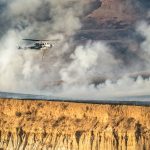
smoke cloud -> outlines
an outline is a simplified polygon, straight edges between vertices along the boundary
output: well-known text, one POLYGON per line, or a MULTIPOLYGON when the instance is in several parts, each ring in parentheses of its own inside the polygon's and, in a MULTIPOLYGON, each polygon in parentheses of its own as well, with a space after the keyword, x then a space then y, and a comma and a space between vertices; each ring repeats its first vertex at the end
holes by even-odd
POLYGON ((13 92, 52 95, 58 97, 78 99, 93 99, 112 98, 124 96, 148 95, 150 91, 150 82, 149 73, 146 78, 142 76, 148 73, 150 64, 149 58, 150 52, 150 26, 147 21, 143 21, 137 24, 136 31, 139 34, 145 39, 140 45, 140 48, 135 50, 131 61, 127 64, 122 57, 118 57, 113 47, 106 42, 102 41, 90 41, 90 40, 83 44, 78 44, 74 39, 76 32, 82 28, 82 24, 81 19, 90 9, 84 0, 77 1, 75 0, 57 0, 53 1, 49 0, 28 0, 24 1, 16 0, 4 0, 0 2, 0 9, 1 13, 0 20, 1 29, 0 52, 0 91, 4 91, 13 92), (26 45, 20 40, 26 37, 28 38, 45 39, 60 39, 53 48, 45 52, 44 58, 43 55, 43 51, 23 50, 17 50, 17 44, 26 45))

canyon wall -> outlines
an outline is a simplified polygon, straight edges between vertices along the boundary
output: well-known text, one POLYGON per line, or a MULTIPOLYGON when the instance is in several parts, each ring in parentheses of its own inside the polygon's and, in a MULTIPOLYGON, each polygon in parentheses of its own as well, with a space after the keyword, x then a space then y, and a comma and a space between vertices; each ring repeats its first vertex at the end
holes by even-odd
POLYGON ((112 105, 89 104, 75 103, 61 102, 43 101, 39 101, 7 99, 0 99, 0 150, 128 150, 150 150, 150 107, 138 106, 112 105))

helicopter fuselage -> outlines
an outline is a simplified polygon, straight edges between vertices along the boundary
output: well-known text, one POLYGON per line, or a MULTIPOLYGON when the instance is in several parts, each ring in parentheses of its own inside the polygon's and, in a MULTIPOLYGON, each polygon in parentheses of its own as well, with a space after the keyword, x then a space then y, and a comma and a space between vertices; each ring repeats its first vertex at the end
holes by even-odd
POLYGON ((53 44, 44 42, 37 42, 33 44, 34 45, 23 47, 19 47, 19 49, 24 49, 25 50, 29 49, 34 50, 40 50, 51 49, 53 46, 53 44))

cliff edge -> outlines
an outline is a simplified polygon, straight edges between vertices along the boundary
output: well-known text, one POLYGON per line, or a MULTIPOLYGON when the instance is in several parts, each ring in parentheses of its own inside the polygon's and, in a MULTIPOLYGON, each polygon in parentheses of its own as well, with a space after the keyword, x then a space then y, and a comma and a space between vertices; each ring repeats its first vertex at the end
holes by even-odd
POLYGON ((59 150, 125 150, 150 150, 150 107, 138 106, 112 105, 88 104, 77 103, 59 102, 26 100, 4 99, 0 99, 0 149, 3 150, 59 150))

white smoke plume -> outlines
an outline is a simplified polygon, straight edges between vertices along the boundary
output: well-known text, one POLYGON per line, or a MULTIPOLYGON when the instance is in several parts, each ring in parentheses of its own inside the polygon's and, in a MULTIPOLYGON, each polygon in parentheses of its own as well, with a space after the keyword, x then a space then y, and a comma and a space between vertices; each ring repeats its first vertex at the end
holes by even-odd
POLYGON ((117 67, 120 61, 115 59, 113 55, 111 55, 111 49, 103 43, 101 42, 89 42, 84 46, 79 46, 75 49, 74 53, 70 55, 70 57, 72 60, 72 62, 65 68, 61 69, 60 73, 63 81, 68 84, 72 84, 70 83, 77 84, 82 84, 87 83, 93 78, 96 76, 106 76, 109 74, 113 74, 113 70, 117 67))
POLYGON ((140 50, 135 51, 135 55, 142 59, 142 64, 133 57, 133 61, 136 60, 136 63, 132 63, 127 67, 122 58, 116 57, 114 53, 114 49, 109 45, 101 41, 89 41, 85 44, 77 44, 73 39, 76 32, 82 27, 81 18, 85 12, 84 8, 85 2, 84 0, 79 1, 73 0, 54 0, 27 0, 25 1, 15 0, 4 1, 5 9, 0 18, 7 18, 2 21, 2 26, 1 28, 4 32, 0 42, 1 43, 0 54, 0 91, 16 92, 25 93, 53 95, 52 96, 77 99, 94 99, 111 98, 123 96, 128 96, 147 95, 150 91, 150 78, 145 79, 140 76, 136 78, 129 77, 131 73, 143 71, 149 71, 149 66, 150 62, 148 58, 150 51, 150 26, 146 21, 138 24, 137 30, 145 39, 141 45, 140 50), (41 51, 30 51, 32 50, 21 51, 16 48, 18 42, 25 37, 43 39, 60 39, 60 42, 56 43, 54 48, 46 52, 44 58, 42 58, 43 52, 41 51))
POLYGON ((149 58, 150 54, 150 25, 146 22, 140 22, 140 24, 138 26, 137 30, 145 37, 145 41, 141 44, 141 51, 142 49, 144 53, 145 51, 146 56, 147 54, 149 58))
MULTIPOLYGON (((124 70, 119 67, 121 66, 123 67, 121 59, 117 59, 111 54, 112 50, 108 46, 103 43, 99 42, 93 43, 88 43, 85 47, 79 46, 71 56, 73 60, 71 64, 66 68, 61 71, 61 76, 63 81, 65 82, 59 94, 59 96, 74 98, 79 99, 86 99, 86 100, 107 98, 111 99, 118 97, 136 96, 149 95, 150 89, 150 76, 145 79, 141 76, 140 77, 141 72, 137 72, 137 78, 131 78, 132 74, 128 74, 130 69, 126 71, 124 75, 115 81, 111 80, 113 78, 108 78, 119 74, 123 74, 119 72, 124 70), (105 82, 99 83, 95 85, 94 82, 90 84, 89 83, 94 77, 96 78, 99 74, 99 79, 104 76, 107 77, 105 82)), ((138 30, 145 38, 144 42, 142 42, 140 52, 140 56, 144 59, 146 67, 146 71, 149 71, 149 66, 150 64, 148 60, 150 47, 149 42, 150 34, 149 30, 150 26, 145 22, 143 22, 138 25, 138 30), (145 28, 147 29, 145 32, 145 28)), ((137 65, 141 68, 140 61, 137 65)), ((133 68, 134 71, 134 65, 131 65, 133 68)), ((145 74, 147 72, 142 72, 145 74)), ((98 83, 98 78, 97 81, 98 83)))
POLYGON ((67 0, 67 1, 58 0, 54 1, 46 0, 38 0, 26 1, 14 0, 12 1, 5 1, 1 2, 5 8, 1 16, 3 20, 1 21, 4 25, 0 28, 5 31, 5 27, 8 31, 4 33, 4 35, 1 40, 1 68, 0 72, 1 74, 0 83, 1 91, 26 91, 32 92, 37 90, 38 91, 44 88, 51 88, 51 83, 59 81, 60 77, 58 73, 63 64, 64 66, 67 60, 69 61, 66 55, 70 56, 68 55, 74 50, 71 50, 72 36, 77 30, 81 28, 80 18, 83 14, 83 7, 84 1, 67 0), (19 51, 16 46, 20 39, 30 36, 30 38, 45 39, 60 39, 59 43, 54 49, 49 51, 46 55, 47 57, 42 60, 43 52, 30 51, 19 51))

